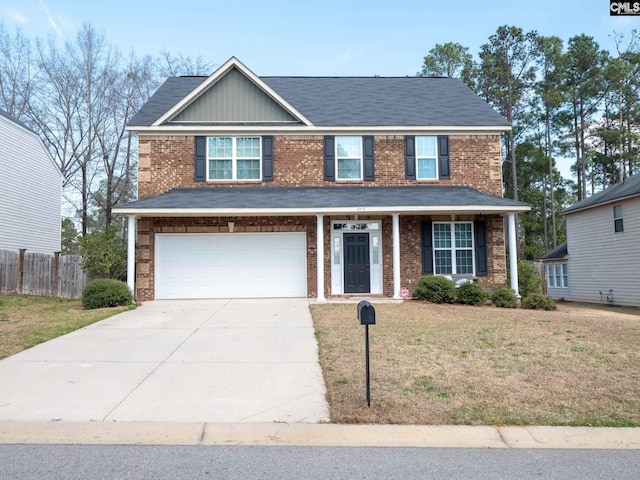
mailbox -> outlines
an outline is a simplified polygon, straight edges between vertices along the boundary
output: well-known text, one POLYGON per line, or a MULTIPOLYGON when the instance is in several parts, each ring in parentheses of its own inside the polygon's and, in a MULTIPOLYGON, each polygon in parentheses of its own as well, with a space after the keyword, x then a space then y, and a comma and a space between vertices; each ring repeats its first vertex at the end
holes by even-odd
POLYGON ((368 301, 364 300, 358 303, 357 308, 358 318, 362 326, 363 325, 375 325, 375 310, 373 306, 368 301))

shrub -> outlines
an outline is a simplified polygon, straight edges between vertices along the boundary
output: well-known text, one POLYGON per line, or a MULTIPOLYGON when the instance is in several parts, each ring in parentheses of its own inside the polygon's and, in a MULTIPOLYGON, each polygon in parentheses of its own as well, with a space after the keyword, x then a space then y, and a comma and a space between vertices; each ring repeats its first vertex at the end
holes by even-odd
POLYGON ((520 295, 524 298, 532 294, 540 294, 542 291, 542 284, 543 280, 538 269, 532 262, 526 261, 522 261, 518 263, 518 286, 520 295))
POLYGON ((79 251, 82 257, 81 265, 84 271, 88 274, 90 278, 109 278, 121 280, 126 279, 127 267, 127 252, 122 239, 118 237, 115 227, 112 226, 103 231, 98 231, 90 233, 81 238, 79 242, 79 251))
POLYGON ((131 292, 126 284, 122 281, 110 279, 98 279, 92 281, 85 286, 82 296, 82 303, 84 308, 89 309, 111 307, 121 305, 127 305, 133 303, 133 298, 131 292))
POLYGON ((517 308, 517 299, 514 292, 510 288, 506 287, 499 287, 492 292, 491 299, 492 303, 498 307, 507 308, 517 308))
POLYGON ((416 299, 420 299, 429 301, 433 303, 452 303, 456 297, 456 288, 454 282, 442 276, 422 276, 419 280, 415 288, 412 296, 416 299))
POLYGON ((459 303, 471 305, 484 305, 489 297, 483 287, 479 283, 471 282, 464 283, 457 287, 456 296, 459 303))
POLYGON ((532 293, 522 299, 522 307, 526 309, 535 309, 554 310, 558 309, 555 303, 549 296, 535 293, 532 293))

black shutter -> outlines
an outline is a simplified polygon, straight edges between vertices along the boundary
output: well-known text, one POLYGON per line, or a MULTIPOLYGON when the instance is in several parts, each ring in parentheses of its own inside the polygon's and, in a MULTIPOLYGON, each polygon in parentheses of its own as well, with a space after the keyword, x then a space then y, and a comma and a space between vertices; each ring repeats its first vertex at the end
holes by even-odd
POLYGON ((206 180, 206 136, 195 136, 194 157, 194 181, 198 182, 202 182, 206 180))
POLYGON ((475 244, 476 266, 476 276, 488 276, 487 253, 487 229, 485 221, 474 221, 475 237, 475 244))
POLYGON ((449 150, 449 136, 438 136, 438 144, 439 178, 442 179, 450 179, 450 173, 449 150))
POLYGON ((324 181, 335 181, 335 136, 324 136, 324 181))
POLYGON ((409 180, 416 180, 416 167, 415 144, 415 136, 404 136, 405 146, 405 178, 409 180))
POLYGON ((274 181, 273 149, 273 136, 262 136, 262 181, 274 181))
POLYGON ((422 272, 423 275, 434 274, 433 263, 432 233, 432 221, 423 221, 421 225, 422 272))
POLYGON ((364 181, 375 181, 374 149, 374 136, 363 136, 364 150, 364 181))

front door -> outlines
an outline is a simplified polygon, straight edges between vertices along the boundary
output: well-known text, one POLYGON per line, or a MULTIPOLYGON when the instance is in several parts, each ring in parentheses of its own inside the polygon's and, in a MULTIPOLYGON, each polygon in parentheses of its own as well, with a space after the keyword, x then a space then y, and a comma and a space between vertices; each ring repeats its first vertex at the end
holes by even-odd
POLYGON ((343 233, 344 251, 344 293, 370 293, 370 267, 369 244, 369 233, 343 233))

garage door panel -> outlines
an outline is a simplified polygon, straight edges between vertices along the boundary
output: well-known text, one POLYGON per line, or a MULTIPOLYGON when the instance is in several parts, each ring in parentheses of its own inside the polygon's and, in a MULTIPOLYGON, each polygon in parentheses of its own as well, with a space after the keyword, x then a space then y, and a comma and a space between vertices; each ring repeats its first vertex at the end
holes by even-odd
POLYGON ((264 297, 306 297, 306 233, 290 233, 187 234, 156 234, 156 251, 155 280, 156 298, 163 299, 188 298, 241 298, 264 297))

